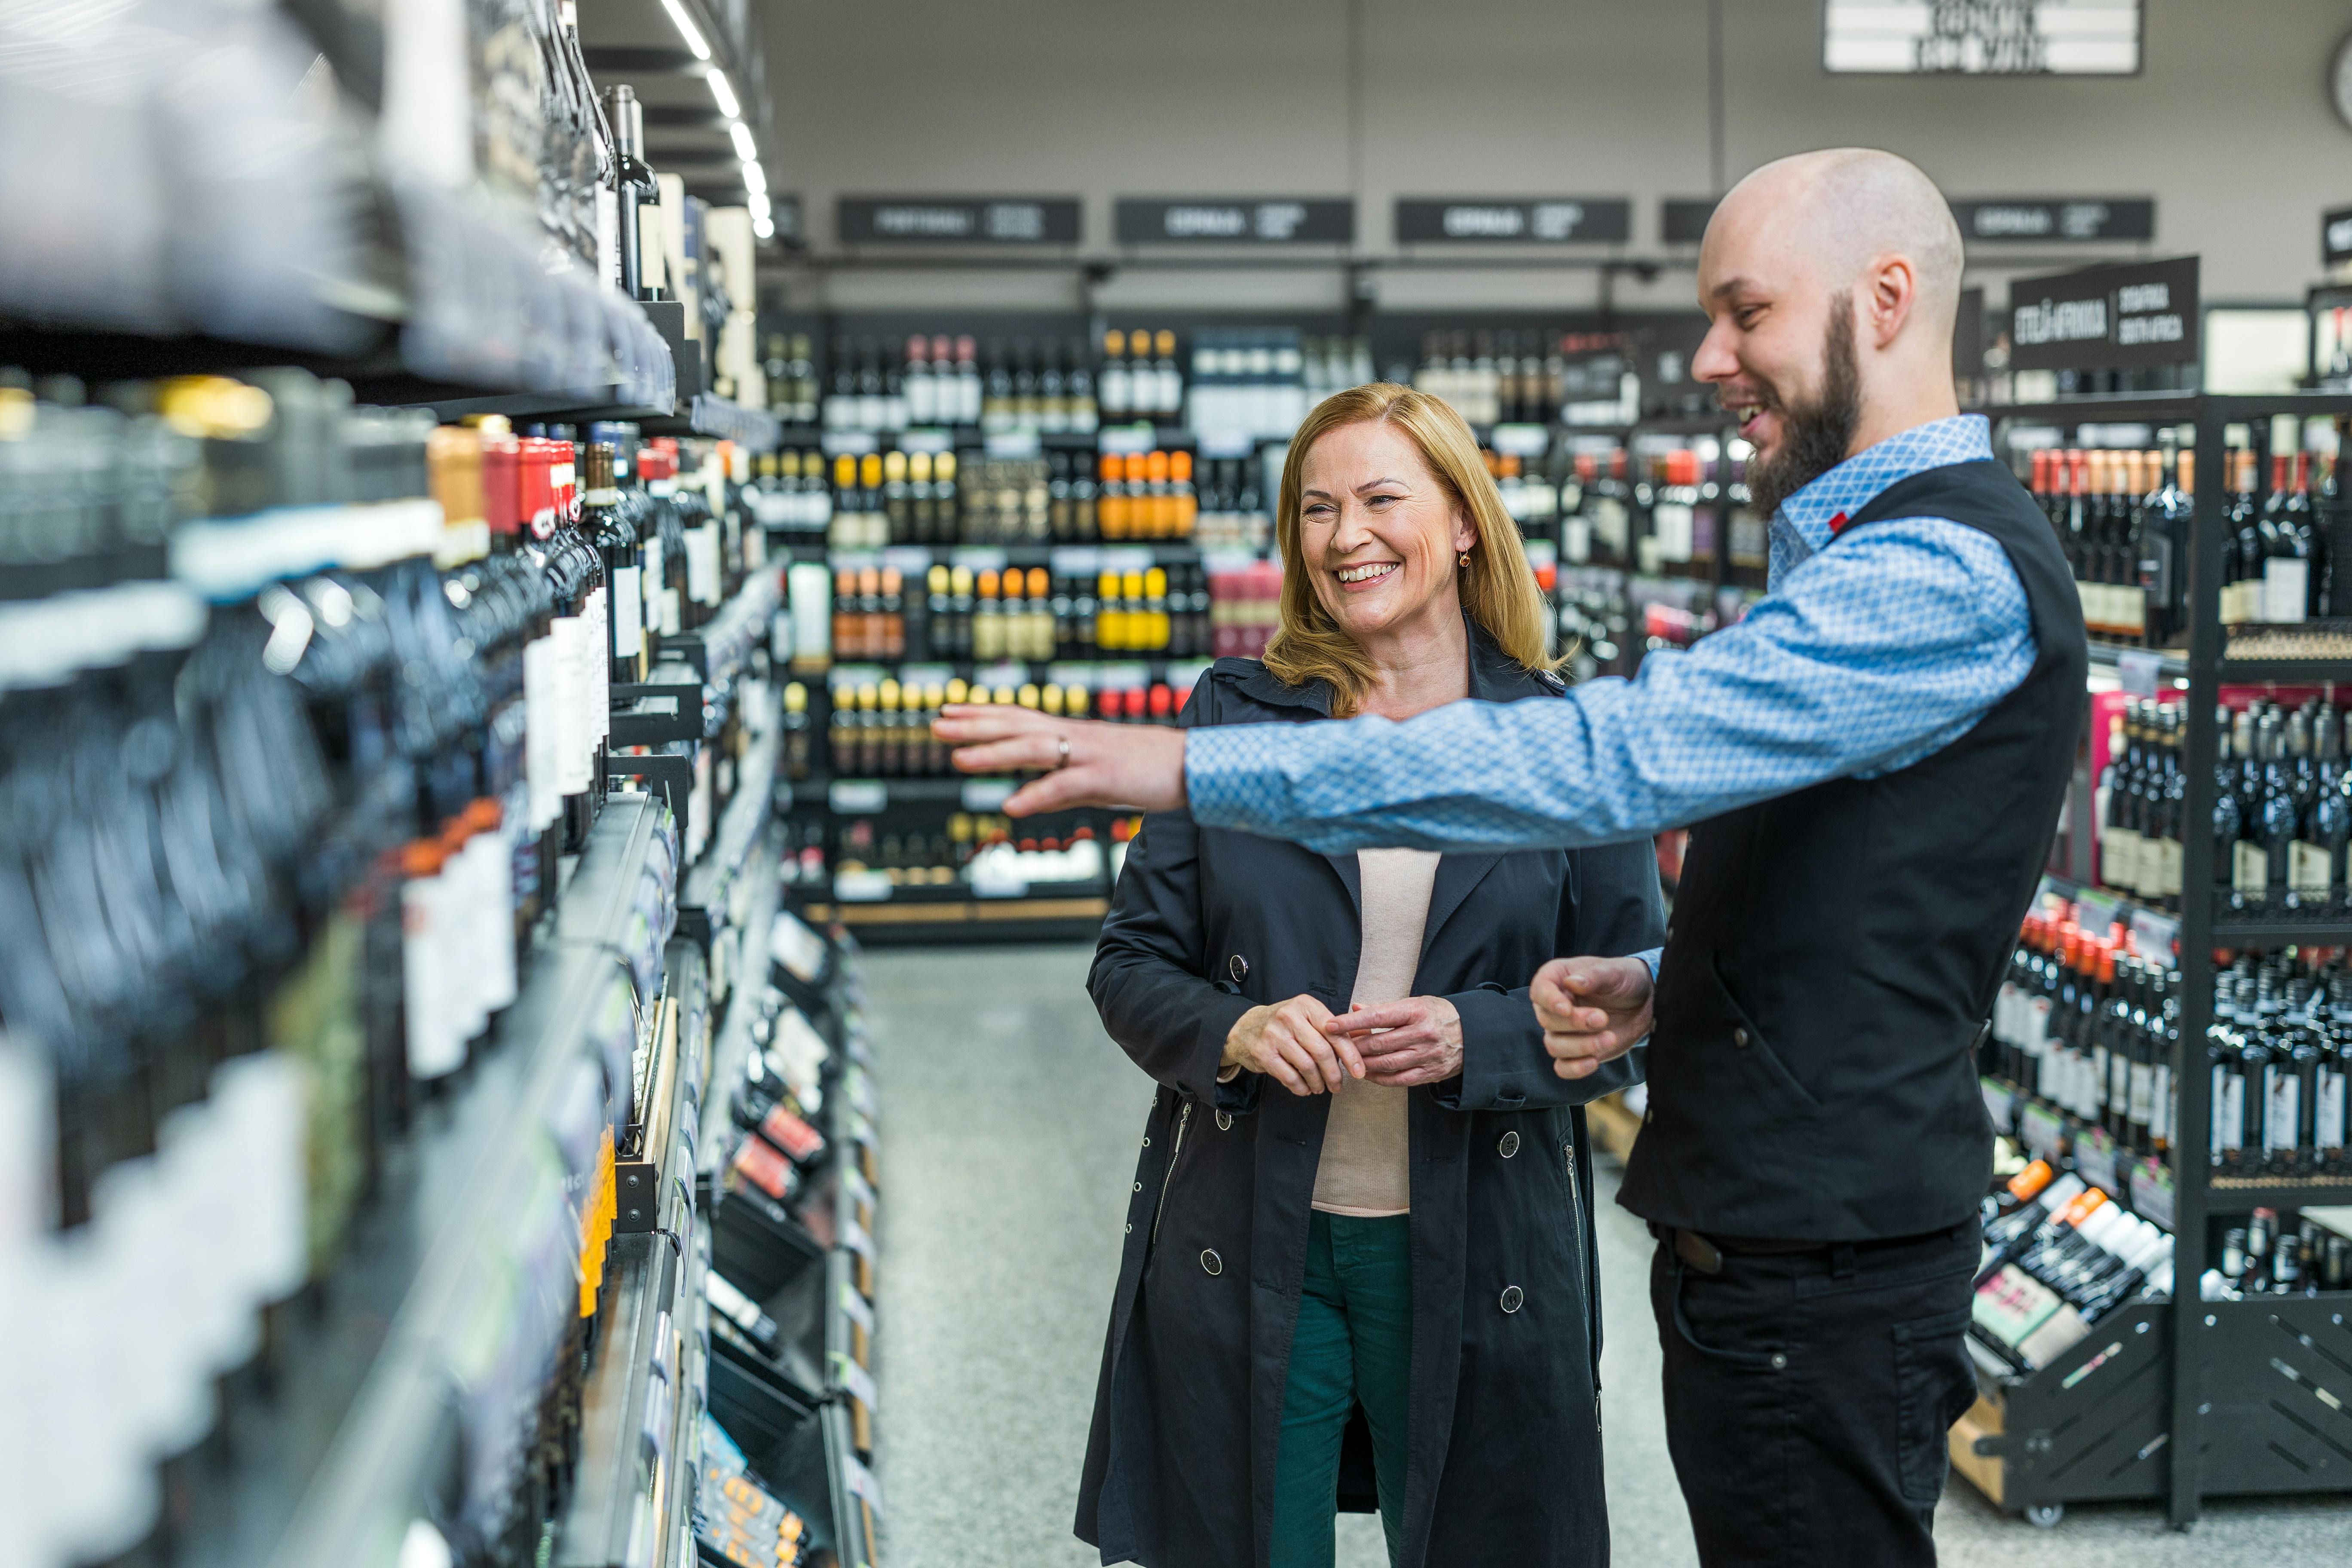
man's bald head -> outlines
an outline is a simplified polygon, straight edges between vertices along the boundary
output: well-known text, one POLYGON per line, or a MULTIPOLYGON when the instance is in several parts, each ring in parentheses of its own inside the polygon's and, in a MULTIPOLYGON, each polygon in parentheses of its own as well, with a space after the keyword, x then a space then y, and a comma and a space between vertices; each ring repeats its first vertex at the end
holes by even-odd
POLYGON ((1847 289, 1875 262, 1891 255, 1909 258, 1916 277, 1917 310, 1925 321, 1948 331, 1957 311, 1963 262, 1961 237, 1950 208, 1933 183, 1912 163, 1890 153, 1864 148, 1837 148, 1795 155, 1762 165, 1740 181, 1720 204, 1706 237, 1712 245, 1719 225, 1735 249, 1759 248, 1817 269, 1819 282, 1832 289, 1847 289))

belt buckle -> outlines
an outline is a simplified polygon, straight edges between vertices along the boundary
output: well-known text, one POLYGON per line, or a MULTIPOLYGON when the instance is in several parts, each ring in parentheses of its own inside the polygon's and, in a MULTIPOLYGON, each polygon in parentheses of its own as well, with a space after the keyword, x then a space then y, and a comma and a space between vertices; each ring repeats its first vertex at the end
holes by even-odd
POLYGON ((1720 1274, 1723 1267, 1723 1257, 1717 1246, 1700 1234, 1678 1227, 1675 1230, 1674 1244, 1676 1256, 1687 1266, 1709 1276, 1720 1274))

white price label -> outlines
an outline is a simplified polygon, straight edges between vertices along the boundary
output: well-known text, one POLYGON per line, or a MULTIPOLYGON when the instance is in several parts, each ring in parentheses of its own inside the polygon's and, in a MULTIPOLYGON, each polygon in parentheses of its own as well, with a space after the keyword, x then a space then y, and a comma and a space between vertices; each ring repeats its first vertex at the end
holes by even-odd
POLYGON ((828 790, 828 802, 832 812, 845 815, 864 814, 882 811, 887 805, 887 787, 878 781, 848 780, 833 782, 828 790))
POLYGON ((961 804, 964 811, 977 813, 994 812, 1001 808, 1017 788, 1013 781, 999 779, 969 779, 961 785, 961 804))

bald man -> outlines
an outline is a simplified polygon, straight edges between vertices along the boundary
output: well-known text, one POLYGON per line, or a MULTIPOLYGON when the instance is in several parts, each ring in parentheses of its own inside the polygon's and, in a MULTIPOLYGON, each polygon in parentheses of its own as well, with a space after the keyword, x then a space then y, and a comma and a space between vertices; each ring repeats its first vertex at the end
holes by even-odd
MULTIPOLYGON (((1975 1047, 2048 850, 2081 726, 2086 645, 2077 595, 2047 521, 1990 450, 1985 420, 1958 415, 1949 364, 1962 253, 1949 208, 1918 169, 1885 153, 1840 149, 1780 161, 1750 174, 1720 205, 1705 237, 1698 285, 1710 328, 1693 363, 1756 448, 1746 471, 1756 507, 1771 517, 1771 590, 1742 621, 1685 651, 1650 654, 1633 682, 1591 681, 1559 700, 1453 705, 1413 719, 1163 731, 1048 721, 1003 710, 953 710, 940 728, 965 770, 1055 769, 1013 797, 1015 814, 1088 802, 1189 810, 1198 822, 1293 839, 1331 855, 1383 845, 1442 850, 1604 844, 1695 824, 1665 949, 1633 960, 1570 956, 1545 965, 1529 990, 1559 1074, 1574 1079, 1648 1037, 1649 1110, 1620 1196, 1660 1237, 1651 1288, 1662 1342, 1669 1442, 1706 1564, 1929 1564, 1948 1429, 1975 1395, 1965 1343, 1991 1135, 1976 1082, 1975 1047)), ((1377 1008, 1333 1018, 1336 1034, 1398 1023, 1377 1008)))

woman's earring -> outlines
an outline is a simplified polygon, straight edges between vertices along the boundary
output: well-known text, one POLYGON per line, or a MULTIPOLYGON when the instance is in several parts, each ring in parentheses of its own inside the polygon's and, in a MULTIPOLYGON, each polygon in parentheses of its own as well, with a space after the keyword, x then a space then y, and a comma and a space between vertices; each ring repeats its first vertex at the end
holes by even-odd
POLYGON ((1470 554, 1465 551, 1459 555, 1457 564, 1460 569, 1467 570, 1471 563, 1470 554))

